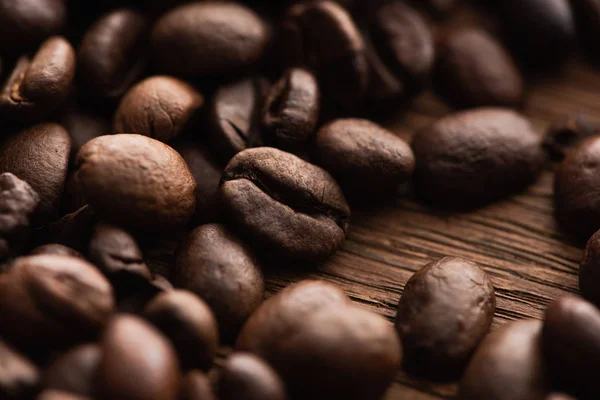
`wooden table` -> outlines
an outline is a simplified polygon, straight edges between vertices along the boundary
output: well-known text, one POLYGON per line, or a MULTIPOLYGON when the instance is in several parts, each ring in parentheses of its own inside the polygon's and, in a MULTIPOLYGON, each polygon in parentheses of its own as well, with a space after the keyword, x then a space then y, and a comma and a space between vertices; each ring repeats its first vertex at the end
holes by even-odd
MULTIPOLYGON (((561 234, 553 217, 553 174, 549 169, 524 193, 470 213, 458 214, 442 213, 422 206, 410 199, 400 196, 388 205, 381 205, 369 210, 353 210, 352 225, 348 238, 340 251, 328 262, 310 271, 299 272, 284 266, 269 275, 268 288, 272 292, 300 279, 319 278, 339 284, 358 304, 381 314, 393 322, 397 304, 406 282, 415 271, 427 263, 445 256, 460 256, 476 261, 490 276, 496 289, 497 307, 492 330, 511 320, 542 317, 545 307, 553 300, 565 294, 578 292, 578 264, 584 245, 573 243, 561 234)), ((573 61, 561 76, 532 84, 525 109, 541 136, 550 123, 569 113, 580 111, 592 117, 600 117, 600 71, 579 61, 573 61)), ((414 131, 425 126, 451 111, 430 93, 425 93, 402 119, 387 124, 392 130, 408 140, 414 131)), ((456 392, 456 384, 434 384, 414 379, 400 372, 385 399, 411 400, 452 398, 456 392)))

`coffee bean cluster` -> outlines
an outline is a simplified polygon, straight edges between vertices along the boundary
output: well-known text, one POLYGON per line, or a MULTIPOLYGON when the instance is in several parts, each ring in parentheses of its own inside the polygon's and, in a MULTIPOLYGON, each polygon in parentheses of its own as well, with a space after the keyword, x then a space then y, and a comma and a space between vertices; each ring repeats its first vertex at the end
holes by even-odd
POLYGON ((457 24, 455 14, 467 1, 454 0, 238 1, 130 0, 0 0, 0 400, 374 400, 382 397, 400 370, 429 381, 460 381, 458 399, 535 400, 600 398, 596 377, 600 364, 600 236, 600 185, 600 128, 579 114, 555 123, 543 139, 521 111, 532 75, 558 75, 579 41, 584 54, 597 55, 600 7, 595 0, 528 0, 472 1, 476 17, 457 24), (309 271, 336 252, 351 230, 351 206, 376 207, 381 200, 407 194, 433 208, 459 212, 474 209, 524 190, 552 160, 556 162, 555 198, 558 223, 576 238, 588 240, 580 272, 581 297, 564 297, 548 305, 544 321, 513 321, 488 335, 496 307, 493 280, 473 261, 449 256, 432 261, 409 278, 399 302, 394 324, 354 303, 337 285, 321 280, 297 281, 265 300, 265 276, 287 268, 309 271), (456 111, 415 133, 410 144, 382 126, 386 117, 400 115, 428 87, 456 111))

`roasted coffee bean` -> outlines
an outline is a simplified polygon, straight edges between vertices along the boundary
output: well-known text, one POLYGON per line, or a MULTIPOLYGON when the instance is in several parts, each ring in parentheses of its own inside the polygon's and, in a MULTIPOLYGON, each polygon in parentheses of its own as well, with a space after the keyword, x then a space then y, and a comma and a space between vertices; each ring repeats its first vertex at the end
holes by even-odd
POLYGON ((396 328, 402 340, 404 354, 403 363, 406 370, 417 375, 429 378, 442 380, 459 378, 476 348, 487 334, 491 325, 495 310, 495 296, 492 284, 486 274, 473 262, 459 258, 446 257, 423 267, 412 276, 406 285, 398 306, 398 312, 396 318, 396 328))
POLYGON ((89 343, 74 347, 56 359, 45 371, 43 375, 43 383, 45 388, 57 390, 75 394, 77 395, 93 397, 94 393, 95 376, 102 354, 99 344, 89 343))
POLYGON ((18 59, 13 70, 5 81, 0 94, 0 114, 6 119, 28 122, 46 117, 56 110, 67 97, 75 75, 75 51, 66 39, 59 37, 52 37, 43 43, 33 58, 24 56, 18 59))
POLYGON ((522 104, 524 95, 524 83, 520 72, 510 55, 497 40, 483 30, 474 28, 461 30, 452 33, 442 41, 439 47, 434 76, 434 86, 439 94, 453 105, 458 107, 495 106, 518 107, 522 104))
POLYGON ((173 75, 191 78, 228 76, 244 72, 256 65, 261 59, 270 35, 267 26, 251 9, 233 2, 222 2, 208 1, 179 6, 162 16, 153 27, 151 40, 156 62, 161 70, 173 75))
POLYGON ((66 5, 64 0, 4 0, 0 2, 0 49, 5 50, 19 50, 33 46, 41 42, 47 38, 62 31, 67 20, 67 14, 66 5))
POLYGON ((287 397, 285 386, 281 379, 273 369, 261 359, 249 353, 232 353, 225 361, 218 379, 218 391, 220 400, 285 400, 287 397))
POLYGON ((546 365, 552 380, 553 387, 575 394, 579 397, 586 399, 592 399, 600 397, 600 389, 595 383, 595 372, 600 366, 600 311, 595 306, 579 297, 568 295, 553 302, 546 310, 542 335, 543 346, 546 365))
POLYGON ((399 340, 393 327, 382 317, 354 306, 346 295, 336 286, 322 281, 304 281, 288 287, 266 301, 250 318, 240 334, 236 346, 238 350, 254 353, 270 364, 280 375, 295 399, 375 399, 380 397, 391 382, 400 365, 401 351, 399 340))
POLYGON ((356 110, 363 100, 368 86, 369 70, 365 53, 365 41, 348 12, 342 6, 330 1, 295 4, 290 8, 283 20, 279 34, 278 55, 283 66, 288 67, 304 66, 315 72, 327 102, 331 102, 336 111, 348 112, 356 110))
POLYGON ((76 250, 61 244, 54 243, 36 247, 28 254, 33 255, 52 255, 65 256, 79 258, 84 259, 82 254, 76 250))
POLYGON ((156 296, 147 306, 144 313, 145 317, 150 321, 170 339, 177 351, 182 368, 186 370, 195 369, 207 371, 211 368, 216 354, 219 342, 219 335, 215 316, 207 304, 191 292, 180 290, 173 290, 156 296))
POLYGON ((483 108, 456 113, 442 118, 431 126, 417 133, 413 140, 412 147, 417 161, 414 176, 415 189, 420 199, 438 207, 453 209, 468 209, 481 206, 523 189, 537 178, 545 160, 540 141, 528 120, 522 115, 507 109, 499 108, 483 108))
POLYGON ((27 128, 8 137, 0 148, 0 172, 10 172, 26 182, 36 191, 40 198, 40 202, 34 217, 35 222, 43 223, 48 222, 56 218, 66 178, 71 144, 70 136, 62 126, 52 123, 45 123, 27 128))
POLYGON ((156 330, 151 325, 136 317, 123 315, 114 318, 105 331, 102 339, 101 346, 102 355, 96 378, 97 399, 102 400, 176 400, 180 378, 179 367, 175 351, 169 342, 156 330))
POLYGON ((585 248, 584 255, 580 263, 579 276, 579 287, 583 297, 590 301, 598 307, 600 307, 600 294, 598 290, 600 283, 600 231, 597 231, 589 240, 585 248))
POLYGON ((112 289, 106 279, 90 264, 78 258, 52 255, 24 256, 16 260, 7 273, 0 276, 0 312, 3 322, 0 328, 0 334, 14 342, 26 345, 37 345, 53 348, 95 336, 104 327, 113 310, 114 303, 112 289))
POLYGON ((156 76, 148 78, 131 88, 123 98, 116 112, 113 127, 114 133, 138 133, 165 142, 174 138, 193 127, 204 101, 203 97, 192 86, 185 82, 169 76, 156 76))
POLYGON ((595 136, 582 141, 574 147, 566 156, 564 160, 556 169, 554 187, 555 206, 556 216, 562 228, 579 239, 586 240, 596 231, 600 228, 600 137, 595 136))
POLYGON ((266 101, 262 122, 265 139, 276 146, 294 152, 302 151, 315 130, 319 118, 320 98, 319 88, 316 80, 310 72, 297 68, 293 68, 285 72, 284 76, 272 87, 266 101))
POLYGON ((268 249, 273 254, 306 260, 319 260, 330 256, 343 242, 349 225, 350 210, 341 190, 333 178, 326 171, 291 154, 272 148, 265 147, 245 150, 234 157, 226 167, 221 184, 221 195, 231 221, 258 245, 268 249))
POLYGON ((62 117, 60 121, 61 123, 69 133, 72 139, 71 159, 74 160, 77 152, 87 142, 97 137, 111 133, 112 129, 110 119, 96 110, 83 108, 71 105, 62 117))
POLYGON ((460 382, 457 400, 479 400, 483 399, 506 400, 543 400, 548 392, 548 386, 544 374, 541 339, 542 322, 535 320, 526 320, 515 322, 511 322, 488 335, 481 344, 472 359, 460 382))
POLYGON ((158 141, 141 135, 129 134, 121 134, 98 137, 85 144, 79 151, 76 161, 77 172, 82 191, 86 199, 94 208, 98 214, 107 220, 126 227, 154 231, 162 231, 182 227, 187 224, 195 209, 195 181, 183 159, 171 148, 158 141))
POLYGON ((40 375, 36 366, 1 340, 0 341, 0 398, 7 400, 14 400, 27 399, 34 395, 38 389, 40 381, 40 375))
POLYGON ((40 199, 37 193, 32 189, 30 185, 10 173, 2 173, 0 176, 0 262, 10 257, 19 255, 21 253, 28 241, 30 232, 30 218, 39 205, 40 199))
POLYGON ((547 153, 553 161, 560 161, 564 160, 566 153, 580 141, 589 137, 600 134, 600 124, 590 121, 585 115, 579 114, 573 114, 553 123, 549 128, 543 140, 543 146, 547 153))
POLYGON ((186 374, 186 375, 182 381, 178 400, 216 400, 216 397, 213 392, 211 383, 206 375, 198 371, 193 371, 186 374))
POLYGON ((90 398, 66 392, 53 390, 46 390, 40 394, 35 400, 93 400, 90 398))
POLYGON ((142 74, 146 64, 146 43, 149 27, 146 18, 138 12, 127 9, 114 10, 103 16, 94 23, 85 34, 79 46, 77 54, 77 61, 78 75, 86 92, 95 100, 106 98, 113 99, 121 97, 127 90, 142 74))
POLYGON ((374 193, 378 193, 395 189, 410 178, 415 164, 414 156, 411 149, 404 141, 380 126, 367 120, 353 119, 340 119, 323 126, 316 135, 313 151, 316 163, 324 168, 334 176, 346 193, 354 197, 367 196, 371 197, 374 193))
POLYGON ((263 301, 265 286, 264 279, 260 264, 250 249, 223 225, 210 224, 201 226, 192 231, 189 236, 182 244, 177 255, 177 260, 175 284, 179 287, 192 291, 206 302, 213 311, 218 322, 221 336, 225 341, 233 340, 244 322, 263 301))

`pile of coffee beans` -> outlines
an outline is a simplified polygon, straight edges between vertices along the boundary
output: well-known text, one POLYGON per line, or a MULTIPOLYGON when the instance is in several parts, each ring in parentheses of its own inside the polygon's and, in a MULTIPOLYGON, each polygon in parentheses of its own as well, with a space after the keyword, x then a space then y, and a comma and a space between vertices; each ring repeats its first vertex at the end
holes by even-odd
POLYGON ((459 399, 529 400, 600 399, 595 377, 600 363, 600 128, 579 115, 554 124, 543 139, 521 111, 532 75, 556 76, 576 48, 593 57, 600 26, 600 7, 595 0, 510 0, 494 1, 438 0, 240 1, 129 0, 0 0, 0 325, 0 399, 5 400, 374 400, 382 397, 400 370, 429 381, 459 381, 459 399), (450 257, 433 260, 409 278, 399 302, 395 324, 355 304, 337 285, 321 280, 301 280, 266 298, 266 274, 291 267, 307 271, 337 252, 350 231, 351 206, 368 207, 406 193, 433 208, 455 211, 472 210, 524 190, 554 160, 557 220, 568 234, 589 241, 581 264, 580 285, 584 297, 563 297, 549 305, 543 321, 514 321, 488 335, 496 307, 495 289, 482 267, 469 260, 450 257), (401 115, 429 87, 455 111, 415 133, 410 144, 383 127, 386 117, 401 115), (466 6, 476 18, 456 18, 466 6))

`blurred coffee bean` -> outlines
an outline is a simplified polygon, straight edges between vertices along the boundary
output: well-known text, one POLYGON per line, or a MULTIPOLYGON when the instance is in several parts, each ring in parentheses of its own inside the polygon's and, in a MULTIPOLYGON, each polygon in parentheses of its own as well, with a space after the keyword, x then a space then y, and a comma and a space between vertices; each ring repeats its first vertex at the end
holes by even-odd
POLYGON ((285 400, 287 397, 285 386, 281 379, 273 369, 261 359, 249 353, 232 353, 225 361, 218 378, 218 391, 220 400, 285 400))
POLYGON ((553 123, 547 131, 542 143, 545 150, 553 161, 560 161, 564 160, 566 153, 580 141, 589 137, 600 134, 600 124, 591 122, 585 115, 576 113, 569 115, 553 123))
POLYGON ((6 343, 0 340, 0 398, 7 400, 18 400, 31 398, 37 391, 39 387, 40 375, 37 367, 23 356, 13 349, 6 343))
POLYGON ((102 355, 99 345, 94 343, 79 345, 70 349, 55 360, 51 365, 47 367, 43 374, 43 383, 45 388, 71 393, 76 395, 94 397, 95 375, 102 355))
POLYGON ((90 398, 66 392, 53 390, 46 390, 40 394, 35 400, 93 400, 90 398))
POLYGON ((600 294, 598 290, 600 286, 600 231, 598 231, 588 241, 582 258, 580 263, 579 276, 579 287, 583 297, 597 306, 600 307, 600 294))
POLYGON ((53 243, 36 247, 28 254, 33 255, 53 255, 66 256, 84 259, 83 255, 76 250, 61 244, 53 243))
POLYGON ((320 260, 329 256, 343 243, 349 224, 350 210, 341 190, 333 178, 326 171, 291 154, 272 148, 264 148, 248 149, 235 156, 226 167, 221 183, 221 195, 230 220, 238 228, 251 240, 259 246, 269 249, 272 254, 305 260, 320 260))
POLYGON ((215 400, 217 399, 213 391, 211 383, 206 375, 199 371, 192 371, 187 373, 182 381, 179 394, 178 400, 215 400))

